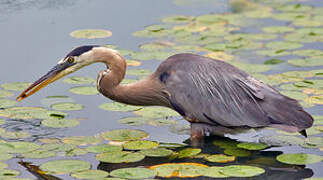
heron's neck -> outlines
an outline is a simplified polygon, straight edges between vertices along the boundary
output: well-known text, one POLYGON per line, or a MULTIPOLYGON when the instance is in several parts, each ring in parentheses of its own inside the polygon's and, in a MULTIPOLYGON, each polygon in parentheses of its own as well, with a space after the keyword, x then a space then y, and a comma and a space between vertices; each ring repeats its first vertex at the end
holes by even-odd
POLYGON ((101 78, 98 83, 99 91, 105 96, 113 100, 123 103, 134 105, 143 105, 141 106, 150 105, 157 105, 170 107, 169 103, 167 99, 167 95, 164 90, 164 86, 159 82, 158 78, 155 78, 154 74, 150 75, 146 79, 138 81, 134 83, 123 85, 119 83, 123 80, 126 70, 126 62, 124 58, 120 55, 110 56, 114 59, 108 59, 104 63, 109 67, 108 73, 101 78))

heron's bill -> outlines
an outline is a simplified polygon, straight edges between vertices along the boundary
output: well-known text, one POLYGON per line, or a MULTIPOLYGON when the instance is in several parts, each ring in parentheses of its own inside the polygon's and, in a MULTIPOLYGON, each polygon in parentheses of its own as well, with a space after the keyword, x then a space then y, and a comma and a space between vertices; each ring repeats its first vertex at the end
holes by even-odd
POLYGON ((35 93, 41 89, 45 87, 49 84, 61 78, 67 74, 63 72, 62 69, 57 68, 53 68, 53 69, 36 81, 20 94, 16 99, 18 101, 20 101, 30 96, 35 93))

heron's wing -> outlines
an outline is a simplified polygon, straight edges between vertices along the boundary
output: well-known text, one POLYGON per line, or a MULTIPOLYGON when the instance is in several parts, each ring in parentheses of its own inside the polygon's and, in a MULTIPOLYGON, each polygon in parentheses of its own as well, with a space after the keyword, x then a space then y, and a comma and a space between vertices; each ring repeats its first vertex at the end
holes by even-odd
POLYGON ((189 55, 181 55, 185 57, 171 57, 174 59, 184 59, 182 60, 170 60, 164 65, 171 64, 168 68, 164 67, 169 70, 170 75, 165 83, 167 90, 171 95, 170 100, 175 109, 181 110, 184 115, 188 117, 192 117, 196 119, 200 122, 219 124, 223 126, 241 126, 258 127, 267 126, 273 124, 289 124, 294 125, 296 116, 291 113, 282 112, 282 109, 287 109, 291 106, 296 106, 295 111, 303 110, 295 100, 283 96, 278 92, 269 86, 253 78, 246 73, 226 63, 199 56, 189 55), (292 116, 292 119, 287 119, 289 118, 286 114, 292 116))

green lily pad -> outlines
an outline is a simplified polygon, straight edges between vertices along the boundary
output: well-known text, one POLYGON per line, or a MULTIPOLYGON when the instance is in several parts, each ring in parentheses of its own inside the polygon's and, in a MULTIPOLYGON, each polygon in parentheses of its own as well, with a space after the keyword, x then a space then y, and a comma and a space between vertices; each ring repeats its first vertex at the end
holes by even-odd
POLYGON ((75 38, 82 38, 89 39, 102 38, 106 38, 112 36, 112 32, 107 30, 97 29, 85 29, 83 30, 77 30, 70 33, 71 36, 75 38))
POLYGON ((120 146, 113 145, 107 144, 99 144, 101 145, 89 146, 87 147, 86 150, 93 153, 100 153, 107 152, 118 151, 122 151, 122 147, 120 146))
POLYGON ((169 143, 161 142, 159 144, 159 148, 168 148, 172 149, 186 146, 186 144, 173 143, 169 143))
POLYGON ((105 103, 99 106, 99 108, 104 109, 102 110, 113 111, 121 111, 123 112, 136 111, 140 109, 142 109, 142 107, 140 106, 134 106, 121 103, 117 102, 113 102, 111 103, 105 103))
POLYGON ((9 180, 9 178, 14 177, 20 175, 20 172, 16 170, 7 169, 4 169, 0 170, 0 178, 3 179, 7 179, 9 180))
POLYGON ((293 51, 293 54, 299 56, 323 56, 323 52, 322 50, 312 49, 303 49, 301 50, 293 51))
MULTIPOLYGON (((323 137, 310 137, 306 139, 306 144, 307 144, 317 147, 323 147, 323 137)), ((321 127, 323 127, 322 125, 321 127)))
POLYGON ((118 120, 119 123, 128 125, 133 126, 137 126, 146 124, 150 121, 149 120, 148 118, 140 117, 129 117, 125 118, 118 120))
POLYGON ((77 86, 79 87, 74 87, 68 90, 71 92, 71 93, 81 95, 94 95, 99 94, 99 93, 96 87, 92 86, 77 86))
POLYGON ((0 162, 0 170, 7 168, 8 166, 6 163, 0 162))
POLYGON ((140 45, 140 48, 146 51, 157 51, 162 50, 168 47, 169 46, 159 43, 148 43, 140 45))
POLYGON ((90 163, 85 161, 79 160, 52 160, 54 161, 49 161, 41 165, 40 168, 41 169, 44 171, 56 174, 61 174, 77 172, 88 170, 90 169, 91 165, 90 163))
POLYGON ((75 156, 79 156, 84 155, 88 153, 86 150, 79 148, 75 148, 69 151, 66 151, 65 154, 65 156, 69 156, 70 157, 75 156))
POLYGON ((165 148, 156 148, 152 149, 144 149, 140 151, 138 151, 148 157, 165 157, 169 156, 173 154, 173 151, 165 148))
POLYGON ((297 26, 306 27, 318 27, 323 25, 323 22, 322 24, 321 20, 315 20, 301 19, 297 19, 293 21, 293 25, 297 26))
POLYGON ((40 149, 30 152, 21 154, 22 157, 27 158, 38 159, 45 158, 54 157, 56 156, 56 152, 44 150, 38 150, 40 149))
POLYGON ((2 119, 0 119, 0 125, 2 125, 6 123, 6 120, 2 119))
POLYGON ((304 143, 304 140, 301 138, 293 136, 285 136, 280 135, 276 136, 269 136, 261 137, 259 140, 260 142, 268 145, 277 146, 285 146, 300 145, 304 143))
POLYGON ((226 148, 224 151, 225 154, 233 156, 242 157, 247 157, 251 155, 251 151, 245 150, 246 149, 234 148, 226 148))
POLYGON ((134 66, 134 67, 142 65, 141 64, 141 62, 140 61, 132 60, 127 60, 126 62, 128 67, 129 66, 134 66))
POLYGON ((80 76, 73 76, 75 77, 70 77, 63 80, 63 82, 70 84, 75 84, 79 85, 86 84, 91 84, 95 83, 95 80, 92 78, 80 76))
POLYGON ((74 127, 79 125, 81 123, 78 120, 74 119, 46 119, 44 120, 40 123, 44 126, 55 128, 61 128, 74 127))
POLYGON ((91 136, 70 136, 72 137, 67 137, 62 139, 62 142, 68 144, 79 145, 83 146, 88 145, 93 145, 98 144, 103 140, 99 137, 91 136))
POLYGON ((204 157, 204 159, 210 162, 225 163, 235 161, 236 157, 234 156, 229 156, 222 154, 214 154, 216 155, 212 155, 204 157))
POLYGON ((3 131, 5 132, 0 132, 0 136, 6 139, 20 139, 27 138, 31 136, 30 133, 22 131, 3 131))
POLYGON ((149 135, 149 134, 145 132, 140 130, 126 129, 115 129, 117 130, 113 130, 101 133, 101 135, 105 140, 116 141, 125 141, 140 140, 148 137, 149 135))
POLYGON ((321 96, 311 96, 307 98, 304 99, 304 102, 311 104, 323 104, 323 95, 319 95, 321 96))
POLYGON ((285 26, 269 26, 271 27, 266 27, 262 29, 264 32, 271 33, 280 33, 293 32, 295 29, 291 27, 285 26))
POLYGON ((182 150, 178 152, 178 153, 177 157, 180 158, 190 158, 200 153, 201 151, 201 149, 197 148, 186 148, 182 150))
POLYGON ((63 152, 67 152, 72 150, 77 147, 74 145, 68 144, 64 144, 54 143, 52 144, 45 144, 41 146, 41 149, 44 150, 48 151, 63 152))
POLYGON ((41 103, 47 106, 52 106, 50 105, 64 102, 71 102, 71 103, 75 101, 73 99, 68 97, 69 96, 47 96, 47 97, 41 100, 41 103))
POLYGON ((136 114, 140 116, 142 116, 148 118, 161 118, 175 116, 179 116, 179 114, 175 111, 171 109, 162 107, 146 107, 134 112, 136 114))
POLYGON ((158 147, 159 144, 157 142, 145 140, 137 140, 135 141, 130 141, 123 144, 123 148, 129 150, 137 150, 150 149, 158 147))
POLYGON ((288 60, 288 63, 295 66, 307 67, 310 66, 323 66, 323 56, 321 57, 314 57, 303 59, 294 59, 288 60))
POLYGON ((237 144, 239 143, 235 141, 230 139, 217 139, 213 141, 213 143, 214 145, 224 149, 235 148, 236 148, 237 144))
POLYGON ((15 106, 17 103, 17 101, 12 100, 8 99, 0 98, 0 108, 6 108, 15 106))
POLYGON ((156 119, 152 120, 149 120, 148 123, 149 125, 156 126, 162 126, 173 125, 177 123, 177 120, 167 119, 156 119))
POLYGON ((250 150, 260 150, 264 149, 268 147, 268 145, 259 143, 250 143, 244 142, 246 143, 241 143, 237 144, 237 147, 240 148, 250 150))
POLYGON ((277 9, 281 11, 294 12, 306 12, 312 10, 312 7, 310 6, 305 5, 301 4, 284 4, 280 6, 277 6, 277 9))
POLYGON ((266 60, 264 63, 264 64, 269 65, 273 65, 283 63, 283 61, 278 59, 268 59, 270 60, 266 60))
POLYGON ((0 161, 5 161, 13 158, 13 155, 11 154, 1 152, 0 155, 0 161))
POLYGON ((280 50, 262 50, 256 51, 257 54, 265 56, 269 56, 273 57, 278 56, 284 56, 289 55, 292 53, 283 49, 278 49, 280 50))
POLYGON ((39 149, 40 146, 38 144, 27 142, 7 142, 3 143, 4 142, 0 143, 0 152, 13 153, 24 153, 33 151, 39 149))
POLYGON ((298 153, 296 154, 282 154, 276 157, 276 159, 280 162, 287 164, 303 165, 317 163, 323 160, 323 157, 321 156, 316 155, 312 154, 298 153))
POLYGON ((303 47, 303 45, 299 43, 292 42, 278 41, 272 41, 274 42, 270 42, 265 45, 267 48, 272 49, 278 50, 281 49, 295 49, 303 47))
POLYGON ((29 87, 31 84, 27 82, 13 82, 15 83, 10 83, 2 84, 0 87, 1 87, 6 90, 18 91, 22 91, 29 87))
POLYGON ((170 178, 171 177, 179 177, 183 178, 188 177, 196 177, 204 175, 204 172, 206 168, 208 168, 209 167, 203 164, 193 163, 165 163, 167 164, 163 164, 152 166, 149 168, 157 172, 157 176, 162 177, 170 178))
POLYGON ((99 170, 85 170, 87 171, 83 171, 71 174, 72 177, 79 179, 100 179, 105 177, 109 175, 109 173, 105 171, 99 170))
POLYGON ((138 162, 144 159, 145 157, 146 156, 138 152, 119 151, 113 151, 111 152, 106 152, 99 154, 96 155, 96 159, 102 162, 113 163, 123 163, 138 162))
POLYGON ((81 110, 83 109, 83 105, 69 102, 64 102, 62 103, 58 103, 51 105, 51 108, 55 110, 66 111, 72 111, 81 110))
POLYGON ((9 91, 3 90, 0 89, 0 98, 9 97, 10 97, 14 95, 13 93, 9 91))
POLYGON ((139 179, 154 178, 156 176, 156 172, 152 170, 145 168, 124 168, 120 169, 114 170, 110 173, 111 176, 116 177, 130 179, 139 179))
POLYGON ((171 16, 163 18, 162 21, 165 23, 177 23, 175 24, 182 23, 186 23, 192 21, 193 17, 189 16, 177 15, 179 16, 171 16))
POLYGON ((251 177, 259 175, 264 173, 266 171, 263 169, 258 167, 242 165, 231 165, 229 166, 225 166, 221 169, 224 175, 226 175, 232 177, 251 177))
POLYGON ((301 92, 295 91, 280 91, 280 93, 291 98, 295 99, 300 100, 304 99, 308 97, 307 95, 301 92))
POLYGON ((222 171, 223 167, 211 166, 213 167, 205 168, 203 171, 203 176, 215 178, 225 178, 229 176, 225 175, 224 175, 222 171))

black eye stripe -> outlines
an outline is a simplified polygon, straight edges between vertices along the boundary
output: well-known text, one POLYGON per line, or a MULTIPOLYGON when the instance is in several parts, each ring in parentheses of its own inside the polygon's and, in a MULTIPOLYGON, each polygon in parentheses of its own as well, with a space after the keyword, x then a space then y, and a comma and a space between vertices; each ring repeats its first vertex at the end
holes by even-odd
POLYGON ((91 50, 95 47, 100 47, 97 45, 87 45, 85 46, 81 46, 74 49, 69 53, 67 54, 65 58, 72 56, 80 56, 82 54, 91 50))

